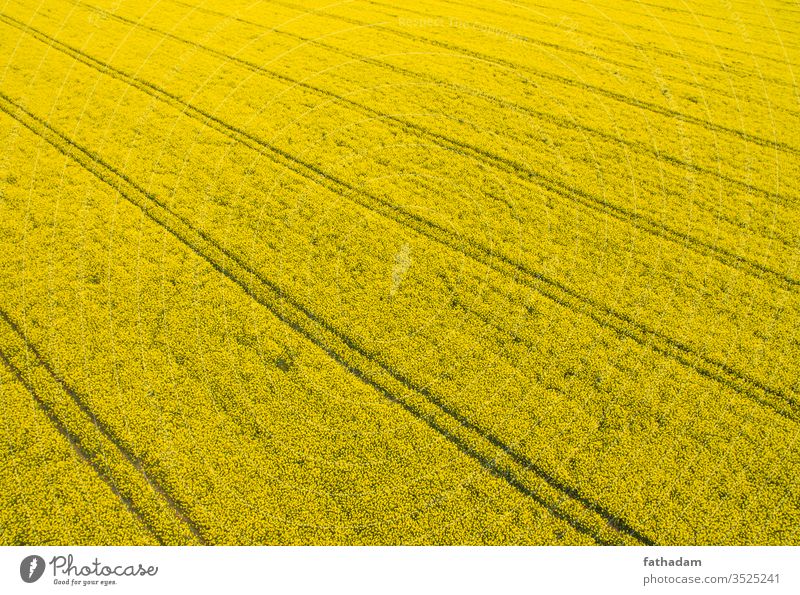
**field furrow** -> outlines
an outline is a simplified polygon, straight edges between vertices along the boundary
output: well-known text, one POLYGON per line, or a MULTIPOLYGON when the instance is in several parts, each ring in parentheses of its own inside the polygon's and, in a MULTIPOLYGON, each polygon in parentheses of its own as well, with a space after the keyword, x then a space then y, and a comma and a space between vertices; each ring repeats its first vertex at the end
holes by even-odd
MULTIPOLYGON (((792 69, 800 54, 780 37, 796 23, 772 6, 703 4, 674 11, 658 0, 624 7, 606 2, 423 0, 399 7, 379 1, 194 2, 190 0, 55 0, 39 6, 8 0, 0 9, 0 371, 4 398, 35 408, 39 425, 70 454, 70 473, 87 473, 103 519, 125 518, 122 528, 99 538, 111 542, 206 544, 796 544, 800 512, 795 494, 800 416, 800 108, 792 69)), ((20 522, 2 535, 6 542, 52 538, 20 522)), ((13 450, 13 466, 38 454, 29 445, 13 450)))

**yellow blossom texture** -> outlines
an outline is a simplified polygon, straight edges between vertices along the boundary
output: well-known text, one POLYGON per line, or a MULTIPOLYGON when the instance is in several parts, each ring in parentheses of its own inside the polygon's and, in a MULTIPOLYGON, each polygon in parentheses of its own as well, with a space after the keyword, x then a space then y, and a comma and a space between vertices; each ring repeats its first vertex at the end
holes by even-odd
POLYGON ((236 544, 800 545, 800 7, 796 2, 727 0, 412 0, 395 4, 379 0, 0 0, 0 544, 236 544))

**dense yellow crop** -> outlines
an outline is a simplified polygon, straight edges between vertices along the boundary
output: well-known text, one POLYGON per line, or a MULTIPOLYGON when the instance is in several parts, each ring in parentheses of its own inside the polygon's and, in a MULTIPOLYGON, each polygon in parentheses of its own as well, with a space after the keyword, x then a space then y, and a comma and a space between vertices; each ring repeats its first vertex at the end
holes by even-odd
POLYGON ((798 544, 800 450, 800 106, 793 69, 800 61, 796 17, 781 7, 708 0, 694 10, 638 2, 418 0, 401 8, 371 0, 186 3, 182 0, 55 0, 37 8, 12 0, 0 7, 0 386, 4 409, 0 543, 335 544, 798 544))

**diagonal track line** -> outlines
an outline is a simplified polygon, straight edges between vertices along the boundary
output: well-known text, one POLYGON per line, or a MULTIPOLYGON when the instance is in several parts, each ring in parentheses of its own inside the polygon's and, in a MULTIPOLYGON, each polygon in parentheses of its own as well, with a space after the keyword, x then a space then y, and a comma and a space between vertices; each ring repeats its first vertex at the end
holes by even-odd
MULTIPOLYGON (((654 113, 714 132, 725 134, 749 143, 794 155, 800 155, 800 148, 780 141, 768 139, 706 120, 614 91, 559 75, 541 71, 537 69, 446 42, 414 34, 377 23, 370 25, 375 29, 394 35, 448 50, 455 53, 474 58, 482 62, 498 65, 510 71, 524 71, 538 78, 551 81, 565 86, 577 88, 640 109, 654 113)), ((328 14, 321 10, 309 10, 308 14, 316 14, 338 19, 361 27, 366 24, 355 19, 328 14)), ((276 4, 298 10, 297 6, 278 0, 272 0, 276 4)), ((71 1, 90 6, 78 0, 71 1)), ((156 30, 160 34, 165 32, 156 30)))
MULTIPOLYGON (((536 45, 548 48, 558 52, 583 56, 594 62, 601 62, 625 68, 634 72, 652 75, 652 73, 642 67, 593 52, 578 48, 567 46, 499 28, 495 30, 500 34, 511 36, 515 39, 532 45, 536 45)), ((701 90, 710 90, 719 95, 738 99, 727 92, 716 88, 705 87, 697 82, 666 73, 660 73, 660 77, 666 80, 672 80, 701 90)), ((563 26, 525 16, 519 19, 540 26, 548 27, 563 31, 563 26)), ((501 12, 482 5, 480 8, 460 3, 452 3, 461 8, 468 8, 495 15, 506 16, 501 12)), ((763 80, 788 89, 792 88, 792 84, 787 84, 786 80, 767 76, 763 76, 763 80)), ((730 68, 726 68, 724 72, 746 79, 751 78, 753 73, 730 68)), ((367 0, 368 3, 385 9, 398 10, 396 6, 373 0, 367 0)), ((404 12, 430 18, 430 14, 407 7, 401 7, 404 12)), ((683 61, 697 64, 703 66, 708 66, 708 62, 702 62, 683 55, 683 61)), ((788 108, 772 106, 775 110, 797 115, 798 111, 788 108)), ((627 45, 638 50, 644 50, 643 46, 617 40, 617 43, 627 45)), ((673 57, 681 55, 665 49, 660 52, 673 57)), ((582 32, 585 35, 599 38, 603 37, 582 32)), ((434 18, 446 18, 437 14, 434 18)))
MULTIPOLYGON (((697 22, 697 17, 705 18, 729 23, 730 19, 716 15, 688 10, 680 9, 673 6, 665 6, 639 0, 635 0, 631 3, 641 6, 649 6, 667 12, 689 14, 695 22, 689 22, 676 19, 670 19, 671 22, 685 26, 708 28, 697 22)), ((795 35, 796 31, 774 27, 770 25, 748 22, 748 26, 764 29, 771 33, 780 32, 795 35)), ((656 16, 651 13, 644 13, 616 7, 602 6, 598 8, 610 8, 618 10, 624 10, 629 13, 652 17, 656 16)), ((717 32, 725 30, 709 29, 717 32)), ((752 15, 755 13, 743 13, 752 15)), ((799 24, 797 23, 786 23, 789 24, 799 24)), ((662 17, 657 17, 660 21, 662 17)), ((763 14, 758 16, 764 16, 763 14)))
POLYGON ((426 424, 459 450, 519 492, 543 506, 553 515, 602 544, 636 543, 650 545, 653 541, 631 526, 628 522, 547 471, 500 439, 451 408, 441 399, 377 359, 322 318, 314 314, 271 281, 261 276, 239 258, 139 186, 124 174, 50 126, 38 117, 0 93, 0 109, 114 189, 151 219, 283 322, 325 353, 354 376, 426 424))
MULTIPOLYGON (((640 154, 666 161, 676 166, 689 171, 710 176, 734 185, 748 192, 762 196, 782 206, 786 206, 796 201, 796 197, 765 189, 741 180, 733 178, 714 169, 683 160, 662 151, 656 150, 639 141, 632 141, 584 124, 572 121, 497 97, 478 89, 444 80, 428 73, 415 71, 381 60, 367 56, 326 43, 316 38, 311 38, 268 26, 234 15, 197 6, 178 0, 170 0, 174 3, 204 13, 232 20, 273 33, 285 36, 370 65, 389 70, 407 77, 428 82, 482 99, 501 108, 518 112, 561 128, 583 132, 626 147, 640 154)), ((779 240, 785 245, 795 247, 784 240, 779 240)))
MULTIPOLYGON (((740 270, 752 276, 763 278, 780 286, 795 291, 800 291, 800 281, 765 265, 736 254, 726 249, 672 228, 651 218, 569 185, 520 163, 471 144, 451 138, 393 115, 385 113, 329 91, 275 72, 248 61, 112 13, 106 13, 111 17, 139 28, 146 29, 215 55, 229 62, 237 63, 251 71, 303 88, 372 117, 395 124, 405 132, 430 140, 444 149, 484 163, 499 170, 512 175, 526 184, 530 183, 554 193, 563 199, 579 204, 586 208, 604 213, 645 232, 707 257, 711 257, 726 265, 740 270)), ((117 70, 121 75, 162 93, 166 93, 192 111, 201 112, 198 108, 188 105, 179 98, 147 82, 117 70)), ((107 69, 116 70, 109 65, 98 61, 77 49, 65 46, 72 52, 83 56, 107 69)), ((71 1, 88 6, 79 0, 71 1)), ((266 145, 265 141, 257 140, 261 145, 266 145)), ((50 43, 58 41, 48 37, 50 43)), ((202 111, 205 118, 210 115, 202 111)), ((234 127, 221 123, 228 128, 234 127)))
POLYGON ((133 500, 119 489, 113 477, 95 459, 82 445, 82 440, 63 423, 55 413, 52 408, 39 394, 36 390, 25 378, 21 371, 14 364, 2 348, 0 348, 0 359, 16 380, 21 385, 27 390, 36 405, 46 417, 51 424, 64 438, 70 445, 80 459, 90 466, 98 477, 108 486, 111 491, 124 505, 133 516, 137 518, 151 536, 161 545, 166 545, 158 530, 149 522, 133 500))
MULTIPOLYGON (((669 227, 646 216, 565 184, 559 180, 532 170, 518 163, 395 117, 298 81, 297 86, 307 87, 336 101, 354 108, 372 117, 393 122, 407 132, 430 140, 446 150, 469 157, 516 177, 526 184, 533 184, 534 188, 543 188, 566 200, 605 214, 654 236, 706 257, 711 257, 725 265, 795 292, 800 291, 800 281, 767 266, 736 254, 726 249, 669 227)), ((114 77, 176 107, 180 111, 200 120, 231 138, 259 151, 252 143, 269 151, 274 160, 276 155, 283 165, 287 165, 297 173, 310 179, 320 176, 342 188, 346 187, 350 194, 356 191, 353 187, 323 171, 319 167, 301 160, 249 133, 227 123, 150 82, 132 76, 11 17, 0 13, 0 20, 29 34, 46 44, 103 73, 114 77)), ((272 74, 259 66, 234 57, 227 57, 232 60, 257 73, 272 74)), ((206 47, 180 38, 175 38, 193 46, 206 47)), ((360 193, 372 202, 380 199, 360 193)), ((289 82, 294 81, 280 74, 276 76, 289 82)), ((212 53, 226 55, 210 48, 212 53)), ((392 209, 400 211, 400 207, 392 205, 392 209)))
MULTIPOLYGON (((657 17, 650 12, 635 11, 611 5, 597 6, 592 7, 598 9, 598 13, 607 16, 601 11, 608 10, 619 12, 623 12, 628 15, 636 15, 646 17, 659 23, 671 23, 694 29, 699 29, 705 34, 711 32, 739 39, 740 33, 733 31, 716 28, 696 22, 692 23, 663 16, 657 17)), ((772 42, 762 38, 758 38, 753 41, 767 48, 783 49, 785 47, 798 50, 798 45, 779 41, 778 43, 772 42)), ((796 32, 771 26, 748 23, 749 26, 761 28, 773 33, 779 32, 795 36, 796 32)), ((584 13, 569 11, 584 18, 597 18, 598 15, 588 15, 584 13)), ((533 2, 533 6, 552 11, 553 7, 533 2)), ((631 23, 625 22, 624 27, 633 26, 631 23)))
MULTIPOLYGON (((724 51, 738 54, 751 58, 769 61, 792 68, 798 67, 798 65, 776 57, 718 44, 695 37, 678 35, 672 32, 659 31, 635 23, 625 23, 623 28, 640 30, 645 32, 668 37, 672 40, 686 41, 724 51)), ((709 64, 691 56, 666 49, 657 45, 647 46, 631 41, 626 41, 615 37, 603 35, 596 32, 581 30, 580 35, 610 42, 617 45, 624 45, 639 50, 645 49, 649 52, 658 53, 705 67, 709 64)), ((443 0, 447 3, 455 6, 478 10, 507 17, 509 14, 482 6, 477 6, 453 0, 443 0)), ((525 15, 516 15, 523 21, 558 29, 559 25, 525 15)), ((572 15, 585 19, 592 19, 597 18, 580 12, 567 10, 563 6, 559 8, 559 15, 572 15)), ((725 72, 731 72, 738 75, 756 74, 752 71, 742 70, 732 67, 728 64, 719 64, 725 72)), ((774 81, 792 90, 794 85, 778 78, 764 79, 774 81)), ((510 0, 503 0, 516 8, 529 8, 510 0)), ((541 5, 535 5, 541 8, 548 8, 541 5)))
MULTIPOLYGON (((178 109, 250 148, 299 175, 349 200, 415 231, 504 275, 573 311, 587 316, 603 327, 612 329, 697 372, 773 410, 780 415, 797 421, 800 407, 794 398, 781 390, 770 387, 758 380, 724 363, 698 353, 688 345, 634 320, 624 313, 617 312, 499 252, 470 239, 458 236, 436 224, 342 181, 311 164, 306 163, 244 131, 226 124, 214 116, 185 103, 176 97, 150 84, 140 81, 106 66, 102 72, 123 77, 130 84, 174 106, 178 109)), ((77 60, 81 57, 95 61, 78 52, 77 60)), ((54 45, 61 43, 49 38, 54 45)))
MULTIPOLYGON (((184 510, 144 468, 141 462, 91 410, 85 397, 69 386, 31 342, 13 319, 0 307, 0 335, 4 338, 5 348, 0 348, 0 358, 29 393, 59 432, 63 434, 82 458, 86 460, 122 501, 145 525, 161 544, 207 543, 196 524, 190 519, 184 510)), ((0 101, 0 110, 5 110, 0 101)))

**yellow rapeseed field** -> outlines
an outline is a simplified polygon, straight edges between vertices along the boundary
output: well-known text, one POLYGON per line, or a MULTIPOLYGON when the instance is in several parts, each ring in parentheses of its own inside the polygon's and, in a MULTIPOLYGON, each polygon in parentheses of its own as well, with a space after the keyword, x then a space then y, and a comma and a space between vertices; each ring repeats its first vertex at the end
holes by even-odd
POLYGON ((793 2, 728 0, 415 0, 394 5, 382 0, 0 0, 0 452, 0 544, 269 544, 800 545, 800 9, 793 2))

